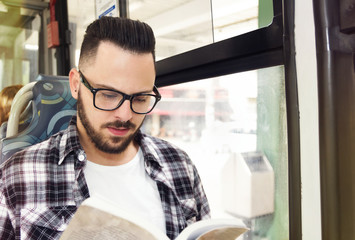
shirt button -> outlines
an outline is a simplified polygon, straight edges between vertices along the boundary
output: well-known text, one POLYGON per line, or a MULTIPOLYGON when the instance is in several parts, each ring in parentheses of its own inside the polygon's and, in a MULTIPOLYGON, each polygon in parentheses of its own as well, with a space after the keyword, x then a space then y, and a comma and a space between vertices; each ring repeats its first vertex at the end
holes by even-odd
POLYGON ((78 160, 80 161, 84 161, 85 159, 84 153, 80 153, 78 156, 78 160))

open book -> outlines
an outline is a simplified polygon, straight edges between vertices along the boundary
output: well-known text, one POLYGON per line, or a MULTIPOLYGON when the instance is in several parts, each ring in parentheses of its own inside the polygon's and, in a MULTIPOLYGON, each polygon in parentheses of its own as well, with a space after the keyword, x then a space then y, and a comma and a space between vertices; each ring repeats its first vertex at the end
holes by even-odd
MULTIPOLYGON (((71 220, 67 228, 61 236, 60 240, 88 240, 92 239, 109 240, 113 239, 117 240, 170 240, 167 236, 153 224, 118 208, 110 202, 98 197, 91 197, 83 202, 71 220)), ((228 240, 234 240, 239 236, 248 230, 247 228, 235 219, 211 219, 197 222, 188 226, 181 233, 176 240, 228 240)))

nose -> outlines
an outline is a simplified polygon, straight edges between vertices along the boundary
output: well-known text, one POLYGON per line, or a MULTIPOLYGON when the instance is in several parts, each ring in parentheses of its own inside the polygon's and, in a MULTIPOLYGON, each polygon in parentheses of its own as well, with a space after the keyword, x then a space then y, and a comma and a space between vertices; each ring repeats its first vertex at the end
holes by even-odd
POLYGON ((132 118, 133 114, 133 113, 130 107, 130 102, 129 100, 125 100, 121 106, 118 109, 114 110, 115 117, 119 119, 120 121, 125 122, 129 121, 132 118))

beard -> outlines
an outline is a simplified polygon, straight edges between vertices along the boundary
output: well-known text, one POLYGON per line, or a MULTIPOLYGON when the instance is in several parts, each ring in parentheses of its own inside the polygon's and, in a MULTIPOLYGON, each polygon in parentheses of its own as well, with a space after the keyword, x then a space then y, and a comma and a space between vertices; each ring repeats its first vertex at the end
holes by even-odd
POLYGON ((96 130, 90 122, 87 116, 82 99, 81 98, 80 89, 78 95, 77 105, 77 109, 78 115, 83 126, 92 143, 94 144, 97 149, 105 153, 114 154, 118 154, 124 152, 135 137, 138 131, 143 123, 143 120, 141 124, 137 129, 136 125, 128 121, 126 122, 118 121, 106 123, 101 125, 100 129, 104 129, 108 127, 118 128, 122 127, 130 129, 136 129, 133 133, 127 136, 123 137, 118 136, 104 137, 100 132, 96 130))

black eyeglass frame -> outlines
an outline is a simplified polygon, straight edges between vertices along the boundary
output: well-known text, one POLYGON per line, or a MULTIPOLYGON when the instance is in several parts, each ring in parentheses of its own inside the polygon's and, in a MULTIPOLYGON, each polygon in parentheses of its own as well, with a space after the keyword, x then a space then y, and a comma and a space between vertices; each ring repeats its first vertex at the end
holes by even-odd
POLYGON ((101 88, 93 88, 88 81, 82 72, 79 70, 80 77, 81 81, 84 85, 87 88, 92 92, 93 96, 93 103, 94 107, 100 110, 107 111, 112 111, 117 109, 123 104, 125 100, 129 100, 130 102, 130 107, 133 112, 137 114, 147 114, 151 112, 155 107, 157 103, 161 100, 161 95, 155 85, 153 87, 153 91, 155 94, 144 93, 140 93, 129 95, 119 91, 111 89, 101 88), (96 105, 95 101, 96 93, 100 91, 101 90, 110 91, 118 93, 122 95, 123 97, 122 99, 115 108, 109 109, 103 109, 97 106, 96 105), (156 101, 155 102, 149 111, 144 113, 136 112, 133 108, 132 103, 132 99, 137 96, 150 96, 155 97, 156 101))

